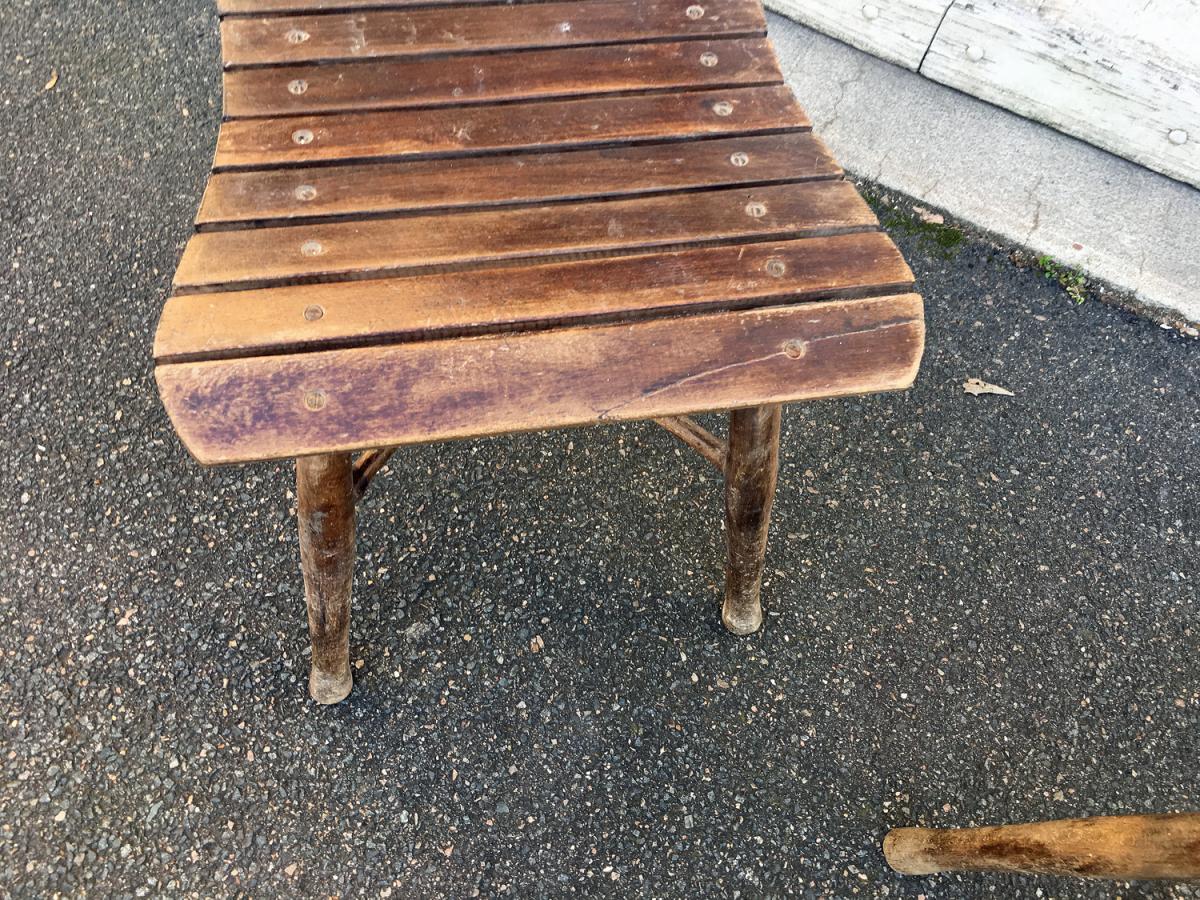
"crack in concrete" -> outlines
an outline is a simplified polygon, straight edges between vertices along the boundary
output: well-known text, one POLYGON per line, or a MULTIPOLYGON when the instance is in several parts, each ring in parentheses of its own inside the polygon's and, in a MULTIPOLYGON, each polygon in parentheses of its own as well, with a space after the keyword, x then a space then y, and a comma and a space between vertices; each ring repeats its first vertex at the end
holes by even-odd
POLYGON ((1027 204, 1033 204, 1033 215, 1031 225, 1024 239, 1023 244, 1028 245, 1031 238, 1040 226, 1042 203, 1040 196, 1040 191, 1045 179, 1045 174, 1039 174, 1033 185, 1026 192, 1026 198, 1027 204))
POLYGON ((856 69, 850 77, 837 81, 838 92, 833 101, 829 116, 816 130, 826 132, 837 119, 840 112, 840 108, 849 87, 857 83, 863 77, 869 57, 863 53, 857 60, 856 69))

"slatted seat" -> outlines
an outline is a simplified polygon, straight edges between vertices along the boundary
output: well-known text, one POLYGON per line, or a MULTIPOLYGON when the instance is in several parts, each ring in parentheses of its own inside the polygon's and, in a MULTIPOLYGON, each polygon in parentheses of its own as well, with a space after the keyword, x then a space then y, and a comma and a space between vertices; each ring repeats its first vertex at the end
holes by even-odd
POLYGON ((734 632, 753 631, 761 620, 758 591, 775 471, 780 403, 908 387, 914 379, 923 346, 922 310, 908 267, 821 142, 781 77, 758 0, 579 0, 498 4, 485 0, 220 0, 225 108, 211 177, 156 334, 156 376, 164 404, 185 446, 206 465, 298 457, 302 551, 314 649, 312 692, 323 703, 342 699, 350 687, 346 645, 355 498, 395 448, 410 443, 628 419, 655 419, 722 467, 726 475, 730 552, 724 619, 734 632), (686 413, 733 409, 728 442, 701 430, 686 413))

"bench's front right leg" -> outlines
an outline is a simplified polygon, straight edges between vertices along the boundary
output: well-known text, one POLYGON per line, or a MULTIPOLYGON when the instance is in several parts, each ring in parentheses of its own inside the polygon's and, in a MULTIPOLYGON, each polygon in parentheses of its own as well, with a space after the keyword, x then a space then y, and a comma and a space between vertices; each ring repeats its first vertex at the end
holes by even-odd
POLYGON ((337 453, 297 458, 298 515, 301 558, 312 652, 309 690, 313 699, 322 704, 337 704, 350 693, 352 682, 349 660, 349 621, 354 562, 355 529, 352 463, 350 454, 337 453))

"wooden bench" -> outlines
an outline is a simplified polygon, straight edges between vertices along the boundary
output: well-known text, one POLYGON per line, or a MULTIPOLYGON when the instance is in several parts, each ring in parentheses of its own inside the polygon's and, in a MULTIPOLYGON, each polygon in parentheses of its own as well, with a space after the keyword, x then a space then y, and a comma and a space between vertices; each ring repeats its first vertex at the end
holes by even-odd
POLYGON ((297 457, 300 544, 313 650, 310 691, 320 703, 338 702, 349 693, 348 631, 356 500, 396 447, 413 443, 631 419, 654 419, 721 468, 726 476, 727 568, 723 620, 734 634, 753 633, 761 623, 759 589, 777 466, 781 403, 909 387, 924 347, 922 306, 902 257, 819 140, 781 77, 758 0, 577 0, 504 4, 475 0, 220 0, 225 105, 212 174, 156 334, 156 375, 163 402, 185 446, 204 465, 297 457), (685 414, 729 409, 729 438, 717 439, 685 414))

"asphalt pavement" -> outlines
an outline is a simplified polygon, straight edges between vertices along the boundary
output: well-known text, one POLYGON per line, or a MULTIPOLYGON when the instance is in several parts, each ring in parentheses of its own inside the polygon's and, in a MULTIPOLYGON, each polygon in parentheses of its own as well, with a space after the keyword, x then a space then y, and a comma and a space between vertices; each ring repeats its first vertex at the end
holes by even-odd
POLYGON ((220 108, 215 17, 207 3, 19 2, 3 16, 0 97, 7 137, 0 161, 1 434, 6 490, 0 492, 0 894, 17 897, 494 897, 1196 897, 1195 888, 990 875, 896 876, 883 862, 879 841, 893 825, 958 826, 1078 815, 1199 809, 1200 341, 1091 298, 1076 304, 1057 282, 983 236, 923 227, 899 197, 872 196, 914 268, 927 303, 928 353, 912 392, 788 407, 760 634, 732 638, 719 625, 721 485, 714 472, 649 423, 506 437, 403 450, 361 507, 352 642, 356 687, 347 703, 320 709, 306 698, 307 649, 290 463, 201 470, 175 440, 154 391, 150 353, 154 325, 207 173, 220 108), (1015 396, 968 396, 961 386, 971 376, 1008 388, 1015 396))

